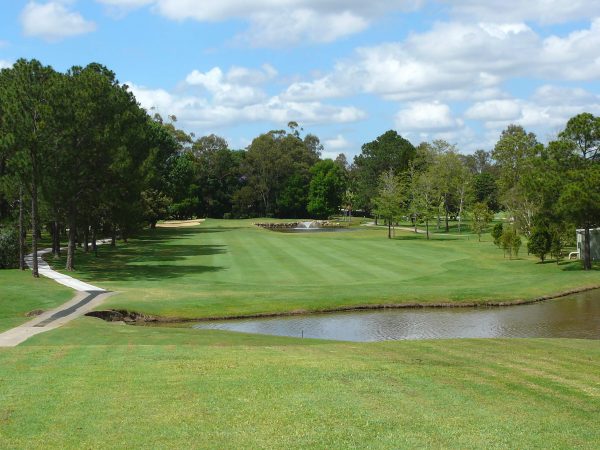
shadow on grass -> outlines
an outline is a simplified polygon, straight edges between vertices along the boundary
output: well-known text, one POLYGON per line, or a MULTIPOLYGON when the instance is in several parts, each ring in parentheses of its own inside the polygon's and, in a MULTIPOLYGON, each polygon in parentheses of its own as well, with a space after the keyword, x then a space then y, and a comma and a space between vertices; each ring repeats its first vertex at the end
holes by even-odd
MULTIPOLYGON (((91 282, 112 281, 152 281, 199 275, 221 271, 224 267, 199 264, 195 257, 223 254, 227 252, 227 245, 211 245, 176 243, 178 238, 210 232, 218 232, 222 230, 206 229, 182 230, 161 229, 156 233, 150 232, 132 240, 127 244, 120 243, 115 247, 104 245, 99 247, 98 258, 91 253, 85 253, 78 249, 75 260, 75 266, 76 270, 73 275, 83 277, 91 282)), ((60 259, 46 258, 53 267, 60 269, 64 268, 65 262, 64 252, 60 259)))
POLYGON ((428 240, 425 234, 405 234, 403 235, 398 235, 392 238, 392 240, 405 241, 421 240, 425 241, 429 240, 430 241, 452 241, 461 239, 460 237, 441 235, 437 235, 431 234, 428 240))
MULTIPOLYGON (((583 261, 579 260, 573 261, 561 261, 559 265, 562 271, 584 271, 583 266, 583 261)), ((600 271, 600 264, 593 262, 591 271, 600 271)))

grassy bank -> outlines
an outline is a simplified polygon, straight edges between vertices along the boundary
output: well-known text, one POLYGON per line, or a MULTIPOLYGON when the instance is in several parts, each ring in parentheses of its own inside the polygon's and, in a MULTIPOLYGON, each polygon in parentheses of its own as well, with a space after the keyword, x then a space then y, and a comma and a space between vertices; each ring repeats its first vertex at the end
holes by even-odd
POLYGON ((0 448, 190 448, 366 448, 455 447, 464 448, 597 448, 600 442, 600 347, 596 341, 566 340, 475 340, 391 342, 370 344, 338 343, 183 329, 146 328, 104 323, 97 319, 83 318, 55 331, 39 335, 19 347, 0 351, 0 448))
POLYGON ((68 301, 73 297, 74 291, 51 280, 43 278, 37 279, 33 278, 30 270, 22 271, 16 270, 0 270, 0 333, 29 320, 25 314, 33 310, 48 310, 68 301))
POLYGON ((444 236, 428 241, 421 235, 398 231, 395 240, 387 240, 385 230, 360 227, 355 231, 334 233, 296 234, 279 233, 254 227, 251 221, 208 220, 201 227, 157 229, 114 249, 102 247, 99 258, 81 255, 74 276, 121 293, 108 300, 104 307, 130 310, 168 317, 210 317, 306 310, 318 310, 369 304, 420 302, 424 303, 490 301, 512 301, 560 292, 576 287, 600 284, 600 270, 584 273, 576 261, 560 265, 535 263, 535 258, 524 255, 510 262, 491 242, 478 242, 475 236, 454 237, 444 236))

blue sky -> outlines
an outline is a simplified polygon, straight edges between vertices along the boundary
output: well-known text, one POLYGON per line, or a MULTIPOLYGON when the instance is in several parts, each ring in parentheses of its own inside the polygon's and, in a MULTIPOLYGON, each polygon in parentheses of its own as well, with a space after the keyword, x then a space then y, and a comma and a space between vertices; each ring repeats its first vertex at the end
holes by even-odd
POLYGON ((478 148, 491 149, 502 129, 515 122, 536 133, 542 142, 553 138, 570 117, 584 111, 600 115, 600 0, 369 0, 221 0, 217 2, 198 0, 0 0, 0 67, 8 67, 18 58, 36 58, 62 72, 72 66, 100 62, 115 72, 120 81, 129 84, 141 105, 178 118, 178 126, 199 136, 212 133, 225 137, 233 148, 245 148, 259 133, 284 128, 291 119, 322 139, 327 157, 343 152, 350 158, 360 152, 360 146, 392 128, 416 144, 424 140, 446 139, 467 154, 478 148))

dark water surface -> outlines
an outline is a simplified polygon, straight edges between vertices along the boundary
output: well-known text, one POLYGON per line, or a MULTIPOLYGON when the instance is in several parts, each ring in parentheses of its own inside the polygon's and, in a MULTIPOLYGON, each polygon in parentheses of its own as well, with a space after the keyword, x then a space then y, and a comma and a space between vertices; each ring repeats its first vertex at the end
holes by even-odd
POLYGON ((331 313, 301 316, 204 322, 193 326, 202 329, 216 329, 261 334, 364 342, 388 340, 467 338, 536 337, 548 337, 600 339, 600 289, 534 304, 505 307, 403 309, 331 313))

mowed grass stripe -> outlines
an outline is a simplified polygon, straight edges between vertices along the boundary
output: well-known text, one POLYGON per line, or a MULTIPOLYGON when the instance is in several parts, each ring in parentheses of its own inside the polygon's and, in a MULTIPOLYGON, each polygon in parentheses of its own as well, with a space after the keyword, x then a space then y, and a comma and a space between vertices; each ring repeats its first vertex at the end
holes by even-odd
POLYGON ((266 231, 261 230, 258 232, 248 234, 246 244, 249 252, 253 252, 254 266, 252 269, 253 276, 248 279, 248 284, 259 285, 267 284, 274 286, 289 284, 295 284, 299 282, 295 261, 294 257, 281 251, 277 247, 273 245, 271 236, 266 235, 266 231))
POLYGON ((385 244, 377 242, 357 240, 350 242, 346 242, 338 240, 332 240, 329 244, 329 248, 338 253, 344 253, 348 255, 347 259, 356 270, 355 282, 370 282, 377 283, 384 281, 395 283, 410 279, 418 273, 422 274, 418 266, 418 257, 415 266, 403 267, 399 270, 402 260, 406 258, 413 258, 412 255, 407 254, 406 250, 397 246, 397 242, 389 241, 385 244), (371 256, 366 258, 361 257, 363 254, 371 256))
POLYGON ((270 260, 268 259, 262 261, 264 269, 268 271, 272 263, 276 264, 278 269, 285 267, 288 269, 287 276, 281 279, 282 283, 290 285, 301 285, 320 284, 326 281, 326 266, 312 253, 307 253, 299 251, 295 239, 290 240, 288 235, 279 235, 274 232, 263 230, 261 237, 263 244, 272 256, 270 260))
POLYGON ((389 269, 381 258, 376 258, 371 262, 360 256, 363 251, 367 255, 370 249, 366 248, 358 242, 354 241, 349 241, 343 242, 339 246, 340 241, 333 240, 325 241, 320 241, 308 238, 301 240, 300 245, 304 245, 308 248, 323 261, 339 269, 328 279, 328 283, 348 286, 348 283, 340 283, 341 280, 336 276, 339 273, 346 273, 349 284, 364 283, 375 283, 385 280, 390 281, 398 272, 389 269))
POLYGON ((0 378, 12 381, 0 384, 3 419, 0 447, 114 447, 127 440, 135 447, 180 447, 393 448, 403 447, 468 448, 597 448, 600 438, 600 401, 566 390, 557 397, 547 391, 521 387, 521 370, 504 366, 519 354, 519 366, 538 369, 541 357, 561 361, 576 354, 583 362, 574 369, 589 375, 592 382, 599 377, 584 364, 587 357, 600 358, 600 349, 596 342, 556 340, 472 340, 387 342, 374 344, 334 343, 187 330, 125 327, 86 318, 35 338, 22 348, 0 350, 0 378), (486 373, 499 367, 503 371, 496 377, 486 373), (51 390, 38 390, 41 385, 52 386, 51 390), (83 344, 64 346, 75 341, 83 344))
POLYGON ((345 284, 357 279, 349 274, 343 257, 332 255, 329 249, 330 243, 304 237, 300 236, 290 236, 285 239, 280 239, 274 243, 280 247, 284 246, 289 249, 288 252, 293 252, 295 259, 299 262, 298 266, 298 270, 305 280, 309 280, 308 285, 338 284, 345 284))

